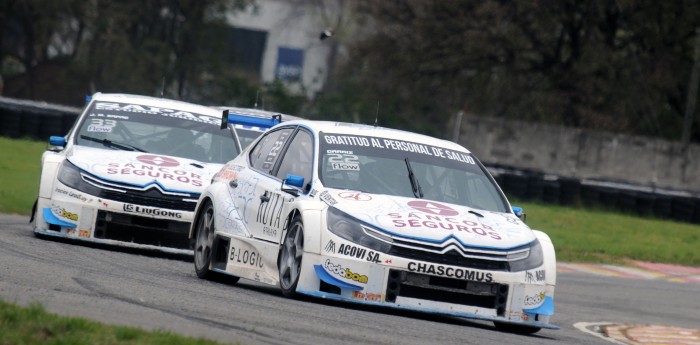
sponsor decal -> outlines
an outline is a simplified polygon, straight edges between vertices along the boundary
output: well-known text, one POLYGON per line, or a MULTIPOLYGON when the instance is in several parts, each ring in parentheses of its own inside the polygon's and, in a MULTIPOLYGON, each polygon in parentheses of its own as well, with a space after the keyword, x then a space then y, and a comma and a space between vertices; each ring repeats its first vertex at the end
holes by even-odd
POLYGON ((87 132, 91 132, 108 133, 112 132, 113 127, 107 126, 93 125, 89 125, 87 129, 87 132))
POLYGON ((328 272, 340 276, 340 277, 364 284, 367 284, 368 280, 367 276, 352 272, 349 268, 345 268, 340 264, 333 264, 328 258, 324 264, 324 268, 328 272))
POLYGON ((69 228, 67 229, 66 230, 66 235, 71 236, 76 236, 76 229, 74 228, 69 228))
POLYGON ((141 155, 136 157, 139 161, 146 164, 164 167, 175 167, 181 165, 178 161, 172 158, 163 156, 153 155, 141 155))
POLYGON ((126 212, 133 213, 145 214, 149 215, 166 217, 177 218, 182 218, 182 213, 174 211, 158 209, 159 208, 154 208, 137 205, 129 204, 124 204, 122 209, 126 212))
POLYGON ((416 200, 408 202, 408 206, 414 209, 428 214, 444 216, 455 216, 459 214, 459 212, 453 209, 448 206, 435 202, 429 201, 416 200))
POLYGON ((332 240, 330 240, 326 245, 324 248, 325 251, 329 253, 336 253, 336 243, 332 240))
MULTIPOLYGON (((86 202, 88 201, 88 198, 80 194, 58 188, 56 188, 55 191, 56 193, 64 195, 86 202)), ((92 200, 91 198, 90 201, 92 200)))
POLYGON ((260 254, 253 250, 243 249, 237 248, 232 245, 230 251, 229 259, 229 263, 241 265, 245 265, 257 268, 263 268, 263 262, 260 254))
POLYGON ((309 195, 312 198, 314 198, 318 192, 318 190, 316 189, 312 189, 309 195))
POLYGON ((535 306, 541 304, 544 300, 545 296, 545 292, 543 291, 541 292, 536 294, 532 296, 528 296, 526 295, 524 299, 524 304, 527 306, 535 306))
POLYGON ((116 163, 108 163, 107 174, 114 175, 126 175, 147 176, 164 180, 170 180, 188 184, 198 187, 203 186, 202 177, 198 174, 193 173, 185 170, 171 169, 171 167, 179 165, 177 161, 172 158, 148 155, 142 155, 141 157, 149 156, 154 157, 167 158, 167 160, 152 159, 151 163, 147 163, 140 159, 144 164, 136 164, 128 163, 124 164, 116 163))
POLYGON ((319 196, 322 201, 323 201, 330 206, 333 206, 337 204, 337 202, 333 197, 328 191, 323 191, 319 196))
POLYGON ((51 211, 58 217, 60 217, 68 219, 72 221, 77 221, 78 219, 78 215, 58 206, 54 206, 51 211))
POLYGON ((509 314, 509 320, 514 321, 528 321, 528 315, 525 313, 524 313, 517 311, 511 311, 509 314))
POLYGON ((263 195, 268 198, 267 201, 260 200, 260 205, 259 205, 256 217, 256 222, 263 224, 263 232, 266 236, 275 237, 277 236, 277 229, 281 229, 281 226, 285 224, 284 219, 281 218, 283 209, 286 201, 283 195, 266 191, 263 195))
POLYGON ((373 302, 381 302, 382 296, 381 294, 369 293, 367 293, 359 291, 353 291, 352 294, 352 298, 360 300, 368 301, 373 302))
POLYGON ((429 264, 413 262, 409 262, 407 267, 409 271, 414 272, 435 275, 466 280, 470 281, 489 282, 493 281, 492 273, 478 272, 460 268, 449 267, 440 265, 429 264))
POLYGON ((527 271, 525 272, 526 276, 526 282, 529 283, 541 282, 545 281, 545 270, 536 270, 538 271, 530 272, 532 271, 527 271))
POLYGON ((356 171, 360 170, 359 158, 350 151, 340 150, 327 150, 326 156, 328 157, 328 162, 331 170, 356 171))
POLYGON ((385 264, 389 264, 393 263, 392 259, 385 259, 384 262, 385 264))
POLYGON ((241 166, 226 164, 215 176, 215 178, 224 180, 229 181, 237 180, 238 176, 238 173, 242 170, 241 166))
POLYGON ((89 238, 91 233, 90 234, 90 230, 80 229, 78 232, 78 236, 81 237, 85 238, 89 238))
MULTIPOLYGON (((195 114, 189 112, 160 107, 130 104, 120 103, 100 102, 96 102, 95 110, 108 110, 125 112, 149 114, 183 119, 198 122, 208 123, 217 126, 221 123, 220 119, 215 117, 195 114)), ((121 115, 114 115, 108 114, 107 117, 114 117, 116 118, 129 117, 121 115)), ((91 116, 106 116, 103 114, 91 114, 91 116)))
POLYGON ((359 192, 342 192, 338 194, 339 197, 346 200, 359 201, 368 201, 372 200, 372 199, 370 195, 359 192))
MULTIPOLYGON (((409 214, 393 213, 386 214, 392 219, 393 225, 398 228, 408 227, 413 228, 427 228, 470 233, 486 237, 487 236, 495 240, 500 240, 503 238, 493 228, 485 224, 476 222, 471 220, 453 217, 447 217, 439 215, 422 214, 414 212, 409 214)), ((431 202, 423 202, 426 203, 433 203, 431 202)))
POLYGON ((367 249, 354 246, 346 244, 341 244, 338 249, 337 254, 341 254, 347 256, 353 257, 359 259, 366 259, 366 261, 376 263, 381 263, 380 254, 373 251, 368 251, 367 249))
POLYGON ((346 135, 340 135, 324 134, 322 137, 324 143, 330 145, 335 145, 378 148, 382 149, 415 153, 447 159, 473 165, 477 164, 471 155, 466 153, 453 151, 443 148, 424 144, 405 141, 382 138, 362 136, 346 135))

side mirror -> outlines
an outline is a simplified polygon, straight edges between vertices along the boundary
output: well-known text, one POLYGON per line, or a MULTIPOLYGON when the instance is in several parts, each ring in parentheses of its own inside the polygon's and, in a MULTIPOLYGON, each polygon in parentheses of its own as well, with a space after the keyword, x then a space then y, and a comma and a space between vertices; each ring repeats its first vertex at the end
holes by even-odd
POLYGON ((66 141, 65 137, 59 136, 50 136, 49 143, 52 146, 61 147, 65 147, 66 145, 66 141))
POLYGON ((513 212, 521 221, 525 222, 526 220, 526 214, 522 207, 514 206, 512 208, 513 212))
POLYGON ((287 193, 291 194, 295 196, 299 196, 300 189, 304 187, 304 179, 303 177, 291 174, 288 174, 286 178, 282 182, 281 190, 287 193))

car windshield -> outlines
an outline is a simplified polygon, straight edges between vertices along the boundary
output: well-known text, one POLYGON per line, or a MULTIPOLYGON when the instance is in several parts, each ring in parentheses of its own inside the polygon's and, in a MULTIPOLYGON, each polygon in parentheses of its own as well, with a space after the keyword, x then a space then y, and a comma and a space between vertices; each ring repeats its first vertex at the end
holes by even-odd
POLYGON ((230 129, 220 129, 220 118, 173 109, 132 104, 95 101, 90 107, 76 131, 75 144, 94 147, 143 152, 187 158, 207 163, 224 163, 236 157, 239 152, 235 142, 236 138, 230 129))
POLYGON ((483 167, 471 154, 442 147, 386 138, 326 133, 320 132, 320 158, 319 177, 324 186, 333 188, 354 190, 377 194, 382 194, 426 199, 456 204, 489 211, 506 212, 507 206, 505 198, 483 167))

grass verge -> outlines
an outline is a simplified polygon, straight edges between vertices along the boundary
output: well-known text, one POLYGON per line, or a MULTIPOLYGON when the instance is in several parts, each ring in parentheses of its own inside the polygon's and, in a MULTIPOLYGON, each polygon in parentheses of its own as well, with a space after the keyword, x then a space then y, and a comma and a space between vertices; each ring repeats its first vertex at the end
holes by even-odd
POLYGON ((40 174, 40 162, 41 156, 47 147, 47 142, 42 142, 19 139, 11 139, 4 137, 0 137, 0 212, 6 213, 29 214, 34 201, 37 198, 40 174))
POLYGON ((700 246, 700 225, 642 217, 602 210, 575 208, 527 202, 514 203, 524 208, 527 214, 527 223, 531 228, 541 230, 550 236, 554 244, 557 255, 557 261, 568 262, 588 262, 622 264, 629 259, 693 266, 700 266, 700 257, 697 253, 700 246))
POLYGON ((24 344, 28 345, 39 344, 71 344, 75 345, 110 344, 118 345, 123 344, 153 344, 210 345, 221 344, 210 340, 189 338, 162 331, 149 332, 137 328, 117 326, 110 326, 80 318, 66 317, 49 314, 39 304, 34 304, 28 307, 21 307, 0 301, 0 340, 0 344, 24 344))

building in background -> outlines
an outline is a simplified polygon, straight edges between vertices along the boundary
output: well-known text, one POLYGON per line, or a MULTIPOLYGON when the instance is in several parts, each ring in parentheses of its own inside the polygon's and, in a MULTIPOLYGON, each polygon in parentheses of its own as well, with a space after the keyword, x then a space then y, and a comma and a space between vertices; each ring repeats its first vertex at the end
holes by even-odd
POLYGON ((321 4, 313 1, 301 1, 259 0, 256 4, 245 11, 234 13, 228 16, 228 22, 232 27, 229 39, 232 58, 241 69, 258 76, 264 82, 271 82, 277 79, 285 81, 288 86, 297 91, 304 90, 310 98, 322 89, 328 73, 329 58, 332 47, 327 41, 321 41, 318 35, 327 28, 328 3, 321 4))

